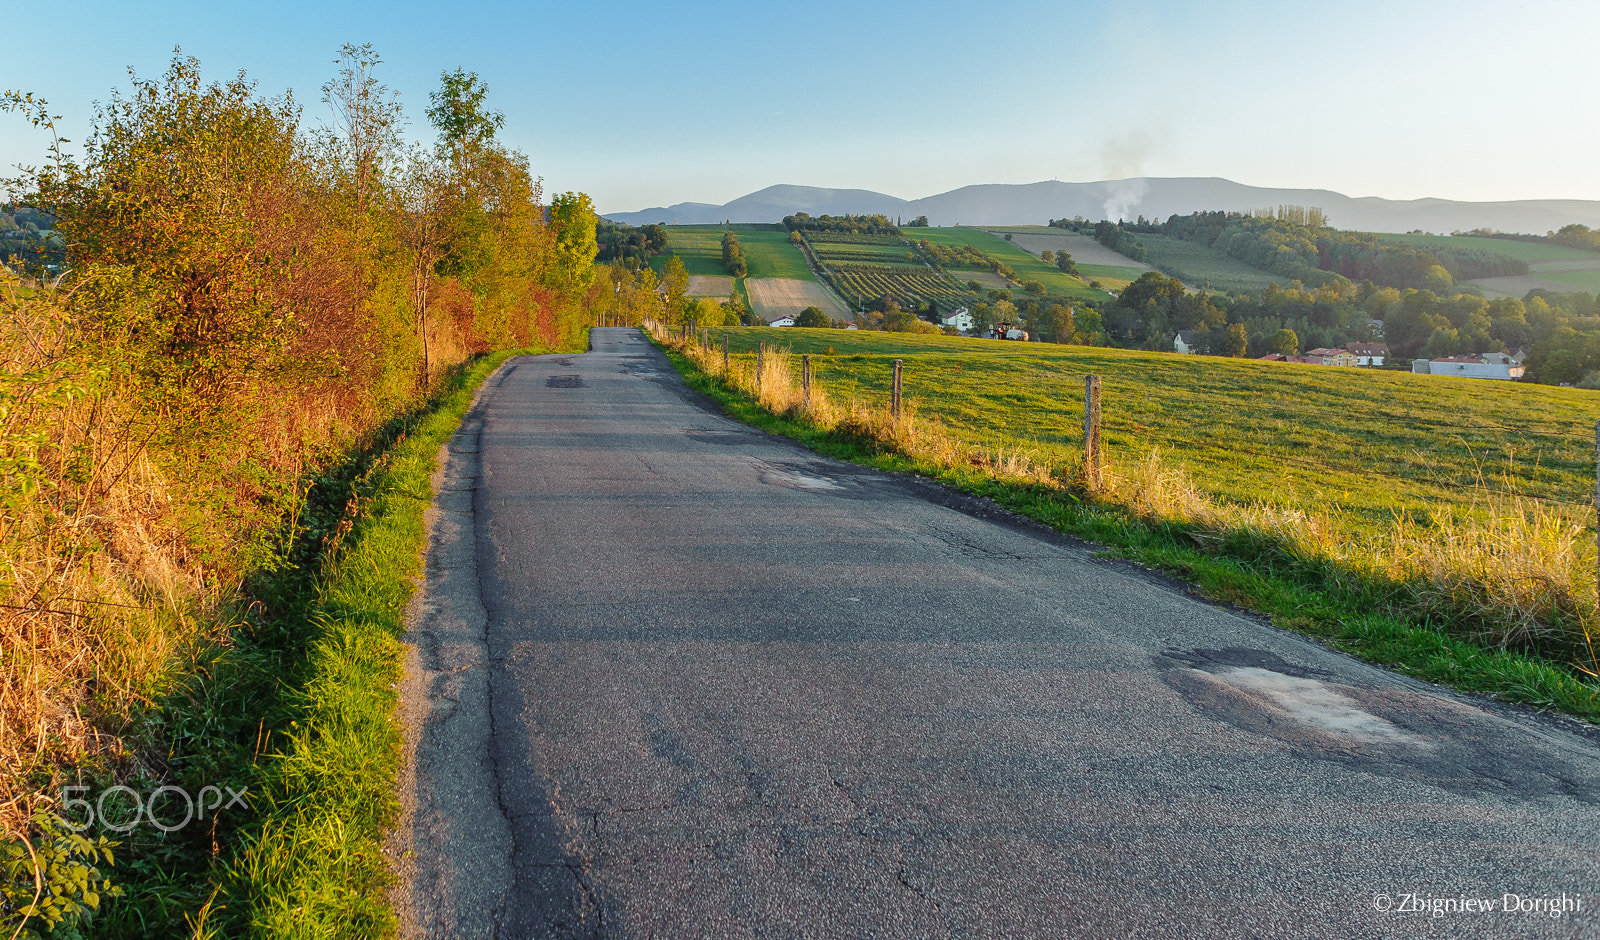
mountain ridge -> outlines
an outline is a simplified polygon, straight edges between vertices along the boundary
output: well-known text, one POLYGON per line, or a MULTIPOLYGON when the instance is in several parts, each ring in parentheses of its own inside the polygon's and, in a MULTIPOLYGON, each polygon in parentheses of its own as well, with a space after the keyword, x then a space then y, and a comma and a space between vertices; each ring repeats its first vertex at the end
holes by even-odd
POLYGON ((881 214, 906 218, 927 215, 932 225, 1042 225, 1051 218, 1132 219, 1139 215, 1154 219, 1212 210, 1245 211, 1285 204, 1322 207, 1331 225, 1341 229, 1378 232, 1451 231, 1490 228, 1500 231, 1541 234, 1574 222, 1600 228, 1600 201, 1557 199, 1475 202, 1428 197, 1410 200, 1347 196, 1331 190, 1254 187, 1217 177, 1136 177, 1083 183, 1048 181, 1026 184, 975 184, 911 201, 863 189, 839 189, 786 184, 770 186, 720 205, 690 202, 635 211, 606 213, 605 218, 629 224, 716 224, 724 221, 774 223, 798 211, 813 214, 881 214))

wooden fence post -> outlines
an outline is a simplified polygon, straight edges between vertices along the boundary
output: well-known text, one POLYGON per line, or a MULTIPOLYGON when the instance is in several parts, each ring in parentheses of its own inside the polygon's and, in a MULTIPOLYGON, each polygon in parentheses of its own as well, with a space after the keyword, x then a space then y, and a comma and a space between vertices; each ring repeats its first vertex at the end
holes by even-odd
POLYGON ((893 362, 893 375, 891 397, 891 415, 896 424, 900 420, 902 412, 902 374, 903 360, 896 358, 893 362))
POLYGON ((1085 481, 1090 491, 1098 489, 1100 483, 1102 460, 1100 433, 1101 429, 1101 377, 1097 375, 1089 375, 1085 379, 1084 453, 1085 481))
MULTIPOLYGON (((802 354, 802 371, 801 380, 803 393, 805 401, 809 402, 811 395, 811 364, 809 354, 802 354)), ((1597 423, 1597 435, 1600 435, 1600 423, 1597 423)))
POLYGON ((755 385, 759 392, 762 384, 762 373, 764 365, 764 357, 765 343, 762 342, 758 344, 758 352, 756 362, 755 385))
POLYGON ((724 373, 726 373, 729 367, 729 335, 725 332, 722 338, 722 356, 724 373))

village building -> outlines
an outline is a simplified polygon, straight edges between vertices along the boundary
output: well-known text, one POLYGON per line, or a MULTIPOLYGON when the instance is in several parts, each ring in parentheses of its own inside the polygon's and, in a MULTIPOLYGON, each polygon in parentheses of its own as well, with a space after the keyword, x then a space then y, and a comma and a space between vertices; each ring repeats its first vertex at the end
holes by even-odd
POLYGON ((767 321, 767 326, 772 327, 794 327, 796 318, 792 315, 783 315, 772 320, 767 321))
POLYGON ((1357 358, 1356 365, 1364 367, 1379 367, 1383 366, 1388 350, 1386 344, 1369 342, 1350 342, 1344 347, 1357 358))
POLYGON ((950 327, 962 332, 970 331, 974 325, 973 319, 967 307, 963 306, 947 314, 939 315, 938 321, 941 326, 950 327))
POLYGON ((1181 354, 1194 354, 1198 351, 1202 334, 1198 331, 1181 330, 1176 333, 1174 341, 1174 351, 1181 354))
POLYGON ((1353 367, 1357 365, 1357 358, 1355 354, 1346 349, 1332 348, 1319 348, 1307 351, 1302 359, 1315 360, 1318 364, 1345 367, 1353 367))
POLYGON ((1525 373, 1525 366, 1512 355, 1504 353, 1493 353, 1484 355, 1412 360, 1412 373, 1417 374, 1440 375, 1505 381, 1521 379, 1525 373))

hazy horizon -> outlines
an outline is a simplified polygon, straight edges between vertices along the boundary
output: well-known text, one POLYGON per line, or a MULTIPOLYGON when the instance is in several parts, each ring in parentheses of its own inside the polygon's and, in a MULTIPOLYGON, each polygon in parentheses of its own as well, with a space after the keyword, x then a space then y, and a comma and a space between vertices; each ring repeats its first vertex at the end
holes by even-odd
MULTIPOLYGON (((1332 10, 1248 1, 1198 7, 1166 0, 1126 3, 1026 3, 981 13, 951 2, 810 5, 769 10, 715 2, 666 8, 633 1, 585 10, 562 5, 468 4, 446 16, 423 4, 335 7, 292 2, 267 8, 221 8, 196 2, 116 5, 94 0, 40 7, 33 31, 70 21, 72 38, 64 44, 14 43, 0 72, 0 85, 47 97, 77 148, 88 133, 93 104, 128 86, 126 66, 155 78, 179 44, 216 81, 245 69, 268 96, 292 89, 309 123, 326 118, 319 92, 342 42, 372 42, 386 60, 378 75, 402 93, 414 138, 432 136, 421 113, 441 71, 461 67, 480 73, 507 119, 503 140, 525 151, 550 191, 584 190, 604 212, 692 202, 720 204, 777 183, 869 190, 911 200, 970 185, 1154 177, 1219 177, 1253 186, 1330 190, 1354 197, 1463 200, 1600 199, 1600 179, 1588 157, 1600 144, 1600 128, 1575 107, 1600 87, 1600 64, 1587 47, 1600 12, 1569 0, 1538 0, 1511 11, 1497 4, 1357 1, 1332 10)), ((0 167, 43 161, 46 139, 15 115, 0 115, 0 167)))

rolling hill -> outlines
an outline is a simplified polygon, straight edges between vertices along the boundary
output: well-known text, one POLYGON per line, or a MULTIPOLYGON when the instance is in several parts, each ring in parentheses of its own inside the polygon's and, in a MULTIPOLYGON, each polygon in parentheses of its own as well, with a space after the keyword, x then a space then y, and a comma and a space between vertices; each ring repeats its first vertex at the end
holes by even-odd
POLYGON ((1600 201, 1550 199, 1497 202, 1468 202, 1439 199, 1393 200, 1371 197, 1352 197, 1328 190, 1253 187, 1218 178, 1143 178, 1077 183, 1053 181, 1017 185, 1003 184, 975 185, 910 201, 872 191, 787 185, 772 186, 721 205, 686 203, 637 211, 608 213, 606 218, 630 224, 665 223, 778 222, 786 215, 801 211, 813 214, 879 213, 908 219, 925 214, 933 225, 1039 225, 1051 218, 1158 218, 1207 210, 1248 210, 1289 203, 1324 208, 1331 225, 1344 229, 1392 233, 1422 230, 1442 233, 1484 227, 1505 231, 1541 234, 1574 222, 1600 228, 1600 201))

